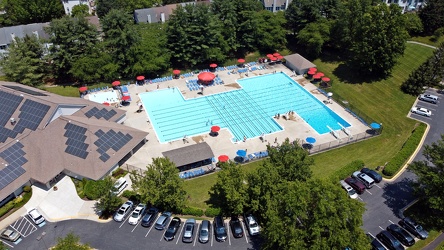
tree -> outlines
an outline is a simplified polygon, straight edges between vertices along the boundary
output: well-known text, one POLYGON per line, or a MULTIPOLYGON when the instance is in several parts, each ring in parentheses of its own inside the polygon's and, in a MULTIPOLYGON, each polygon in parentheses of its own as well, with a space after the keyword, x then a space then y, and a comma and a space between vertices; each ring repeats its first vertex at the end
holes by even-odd
POLYGON ((89 8, 87 4, 77 4, 79 5, 75 5, 72 9, 71 14, 73 17, 84 16, 88 16, 89 14, 89 8))
POLYGON ((75 235, 71 232, 64 237, 66 238, 58 238, 58 244, 51 249, 56 250, 74 250, 72 249, 79 250, 88 250, 93 249, 87 244, 81 244, 80 241, 80 237, 75 235))
POLYGON ((254 17, 257 21, 257 29, 255 33, 256 45, 257 49, 263 52, 269 52, 279 50, 285 48, 286 40, 286 31, 284 27, 286 21, 284 17, 284 12, 279 12, 275 13, 265 10, 254 13, 254 17))
POLYGON ((150 7, 160 6, 162 2, 161 0, 96 0, 96 12, 100 19, 101 18, 105 16, 112 10, 121 10, 125 12, 126 13, 132 13, 135 9, 152 8, 150 7))
POLYGON ((48 22, 55 18, 60 18, 65 14, 61 0, 3 0, 4 4, 4 9, 6 13, 5 22, 6 25, 14 25, 35 23, 39 23, 48 22))
POLYGON ((262 234, 264 238, 264 249, 343 249, 347 248, 354 249, 369 249, 369 244, 361 227, 363 222, 362 217, 365 210, 364 204, 348 198, 345 192, 341 190, 340 186, 327 180, 320 180, 312 179, 305 182, 296 181, 278 184, 280 192, 278 196, 271 197, 270 204, 267 209, 262 234))
POLYGON ((179 176, 179 171, 175 165, 167 158, 153 158, 153 163, 147 166, 147 171, 140 175, 134 171, 130 177, 132 181, 132 188, 141 196, 141 200, 146 203, 158 206, 160 209, 169 210, 180 212, 184 205, 186 192, 184 190, 183 181, 179 176))
POLYGON ((327 21, 324 20, 308 24, 298 33, 297 38, 299 44, 306 48, 307 54, 313 57, 319 56, 325 43, 329 41, 330 37, 330 25, 327 21))
POLYGON ((4 243, 0 241, 0 250, 8 250, 8 249, 4 243))
POLYGON ((98 193, 99 197, 100 197, 97 203, 96 204, 96 208, 100 210, 101 211, 103 215, 108 215, 115 211, 122 203, 122 202, 121 198, 116 195, 116 189, 114 186, 115 182, 109 175, 102 180, 101 181, 100 185, 96 186, 99 188, 98 193))
POLYGON ((137 45, 140 40, 138 35, 134 28, 134 22, 131 15, 127 14, 121 10, 111 10, 108 14, 101 19, 101 23, 104 35, 104 42, 108 52, 112 55, 114 63, 119 66, 120 71, 124 76, 128 76, 131 71, 131 62, 132 54, 131 47, 137 45))
POLYGON ((444 135, 441 135, 441 139, 429 145, 425 145, 423 154, 427 160, 413 162, 409 167, 418 177, 417 184, 414 189, 418 197, 423 200, 428 207, 432 209, 433 213, 430 213, 429 216, 433 216, 434 221, 439 228, 444 228, 444 195, 441 188, 444 186, 444 135))
POLYGON ((9 80, 31 86, 37 86, 42 84, 45 76, 45 63, 43 59, 44 47, 40 40, 35 36, 26 36, 23 38, 16 38, 9 48, 7 54, 1 59, 0 64, 4 73, 9 80))
POLYGON ((232 162, 228 163, 221 164, 222 171, 218 171, 216 183, 211 187, 210 192, 211 199, 215 202, 214 206, 221 208, 222 213, 227 216, 236 215, 240 215, 244 211, 244 207, 246 202, 247 188, 246 180, 246 176, 244 172, 241 167, 232 162))
POLYGON ((426 2, 420 10, 419 12, 419 16, 422 21, 422 23, 424 27, 424 32, 429 35, 433 34, 434 31, 442 27, 444 27, 444 2, 441 0, 427 0, 426 2))
POLYGON ((424 28, 420 18, 419 17, 417 13, 411 12, 409 13, 404 13, 403 15, 405 27, 410 36, 416 36, 422 33, 424 28))

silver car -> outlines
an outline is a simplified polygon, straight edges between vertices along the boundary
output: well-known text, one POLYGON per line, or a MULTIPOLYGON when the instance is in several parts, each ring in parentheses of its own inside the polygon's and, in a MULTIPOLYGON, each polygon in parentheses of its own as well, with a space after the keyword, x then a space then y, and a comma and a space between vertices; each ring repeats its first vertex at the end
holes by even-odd
POLYGON ((7 228, 5 229, 0 230, 0 238, 13 242, 15 242, 20 239, 20 234, 12 229, 7 228))
POLYGON ((165 212, 160 216, 159 217, 156 222, 155 227, 158 230, 164 230, 168 221, 172 214, 171 212, 165 212))
POLYGON ((189 243, 193 242, 194 234, 194 228, 196 223, 195 219, 187 219, 184 227, 184 231, 183 235, 182 240, 184 243, 189 243))
POLYGON ((248 231, 250 235, 251 236, 258 235, 260 232, 260 228, 257 222, 253 216, 254 215, 249 214, 244 216, 245 223, 247 227, 248 231))
POLYGON ((129 213, 132 209, 133 205, 134 205, 132 201, 127 201, 121 206, 114 216, 114 220, 117 222, 120 222, 124 220, 125 218, 129 213))
POLYGON ((199 233, 199 242, 203 243, 207 243, 209 241, 210 225, 211 227, 210 221, 206 220, 203 220, 201 226, 199 233))

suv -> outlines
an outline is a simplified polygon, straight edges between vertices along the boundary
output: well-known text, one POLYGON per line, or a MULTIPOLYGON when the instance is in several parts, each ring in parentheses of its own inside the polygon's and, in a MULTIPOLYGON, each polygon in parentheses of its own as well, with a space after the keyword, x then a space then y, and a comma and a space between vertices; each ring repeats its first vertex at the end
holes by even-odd
POLYGON ((346 190, 348 195, 349 195, 350 198, 355 199, 359 196, 358 195, 354 189, 343 180, 340 180, 340 183, 342 187, 346 190))
POLYGON ((114 216, 114 220, 117 222, 119 222, 123 221, 128 214, 131 210, 133 206, 133 202, 131 201, 127 201, 121 206, 114 216))
POLYGON ((374 170, 367 168, 363 168, 362 167, 361 172, 364 173, 372 178, 376 183, 380 183, 382 180, 382 176, 374 170))
POLYGON ((222 242, 226 240, 227 238, 227 230, 226 230, 223 218, 220 216, 218 216, 214 218, 213 227, 214 225, 215 236, 217 241, 222 242))
POLYGON ((395 224, 392 224, 387 227, 387 231, 388 231, 400 241, 403 245, 407 246, 411 246, 415 244, 415 241, 411 235, 405 230, 399 226, 395 224))
POLYGON ((158 213, 158 209, 153 207, 151 207, 142 219, 141 225, 144 227, 150 227, 156 218, 158 213))
POLYGON ((169 218, 171 217, 172 213, 170 212, 164 212, 157 220, 155 226, 155 227, 157 230, 161 230, 165 229, 165 227, 167 223, 169 218))
POLYGON ((246 225, 248 231, 251 236, 258 235, 260 230, 260 228, 257 222, 253 216, 254 215, 249 214, 248 215, 244 215, 244 218, 246 225))
POLYGON ((417 98, 420 100, 436 104, 438 100, 438 96, 427 94, 422 94, 417 98))
POLYGON ((39 213, 39 211, 35 208, 28 212, 28 217, 32 220, 34 224, 39 225, 45 222, 45 218, 39 213))
POLYGON ((399 241, 392 235, 387 231, 384 230, 378 234, 377 235, 378 240, 382 242, 388 249, 393 250, 403 250, 405 249, 399 241))
POLYGON ((375 182, 374 180, 364 173, 361 173, 360 171, 356 171, 352 174, 352 178, 353 177, 357 179, 365 185, 368 189, 372 188, 375 182))
POLYGON ((406 229, 411 233, 417 237, 421 239, 426 239, 428 236, 428 232, 423 229, 421 225, 417 224, 414 220, 408 217, 404 217, 399 223, 400 225, 406 229))
POLYGON ((184 227, 184 231, 182 239, 182 241, 186 243, 190 243, 193 242, 194 230, 196 223, 195 219, 187 219, 184 227))

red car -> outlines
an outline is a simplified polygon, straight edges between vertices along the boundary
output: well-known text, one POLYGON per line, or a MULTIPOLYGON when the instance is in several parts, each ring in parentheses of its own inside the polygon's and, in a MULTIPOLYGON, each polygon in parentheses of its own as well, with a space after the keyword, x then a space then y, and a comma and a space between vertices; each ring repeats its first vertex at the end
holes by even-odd
POLYGON ((355 189, 358 194, 362 194, 365 191, 366 187, 360 182, 357 179, 349 177, 350 178, 345 179, 345 182, 355 189))

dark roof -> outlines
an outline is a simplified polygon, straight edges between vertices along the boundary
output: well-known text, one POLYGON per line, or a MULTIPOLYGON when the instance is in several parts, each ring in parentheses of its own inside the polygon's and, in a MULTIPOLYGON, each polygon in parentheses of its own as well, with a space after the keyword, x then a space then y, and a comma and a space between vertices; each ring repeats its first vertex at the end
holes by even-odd
POLYGON ((301 70, 303 69, 307 69, 312 67, 316 67, 316 65, 299 54, 296 53, 296 54, 289 55, 284 57, 286 61, 290 63, 294 66, 301 70))
POLYGON ((178 167, 193 163, 204 160, 214 157, 214 154, 209 145, 205 142, 200 143, 180 148, 164 152, 163 153, 164 157, 168 158, 178 167))
POLYGON ((134 19, 136 23, 146 23, 150 20, 148 20, 148 16, 150 16, 151 20, 150 19, 151 23, 156 23, 161 21, 161 14, 163 13, 165 17, 165 21, 169 19, 170 15, 171 15, 178 5, 184 6, 190 4, 194 5, 198 3, 204 3, 209 5, 210 1, 202 1, 200 2, 189 2, 173 4, 157 7, 142 9, 138 9, 134 11, 134 19))
POLYGON ((29 36, 36 35, 41 39, 46 39, 50 37, 45 33, 44 28, 45 27, 49 26, 49 23, 33 23, 35 24, 20 25, 16 26, 6 27, 0 28, 0 45, 7 44, 11 44, 14 38, 14 37, 23 38, 27 35, 29 36))

